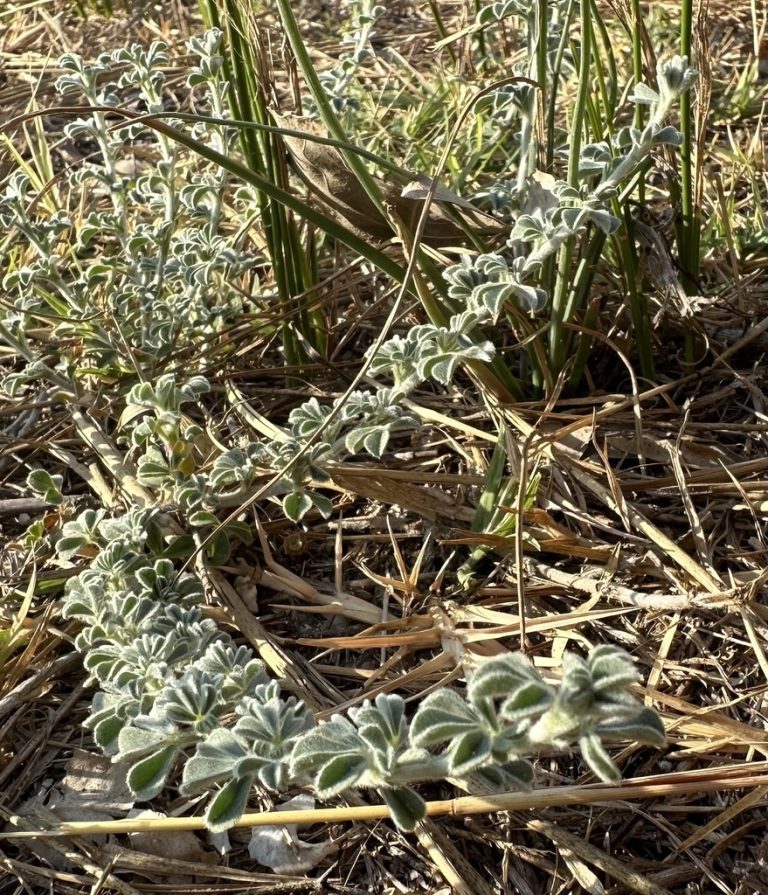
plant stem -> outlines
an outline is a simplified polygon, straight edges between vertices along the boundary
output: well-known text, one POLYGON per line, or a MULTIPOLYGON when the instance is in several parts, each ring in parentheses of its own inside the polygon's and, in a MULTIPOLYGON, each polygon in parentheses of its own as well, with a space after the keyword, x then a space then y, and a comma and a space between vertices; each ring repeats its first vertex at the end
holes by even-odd
MULTIPOLYGON (((581 2, 581 40, 579 70, 579 87, 573 112, 570 132, 568 174, 568 184, 578 188, 581 141, 590 88, 590 69, 592 29, 591 24, 591 3, 581 2)), ((568 340, 564 330, 566 303, 574 241, 572 236, 561 246, 558 261, 557 276, 552 301, 549 335, 549 354, 553 377, 556 378, 564 363, 568 340)))
MULTIPOLYGON (((694 135, 691 90, 684 92, 680 99, 680 119, 683 142, 680 148, 681 166, 680 190, 681 202, 681 212, 677 227, 678 249, 681 272, 681 284, 687 294, 694 294, 697 290, 700 222, 698 212, 694 205, 694 183, 696 175, 694 168, 693 153, 694 135)), ((692 30, 693 0, 683 0, 681 7, 680 42, 680 52, 690 60, 692 49, 692 30)), ((687 328, 685 335, 685 347, 686 359, 689 364, 694 362, 695 348, 693 333, 687 328)))

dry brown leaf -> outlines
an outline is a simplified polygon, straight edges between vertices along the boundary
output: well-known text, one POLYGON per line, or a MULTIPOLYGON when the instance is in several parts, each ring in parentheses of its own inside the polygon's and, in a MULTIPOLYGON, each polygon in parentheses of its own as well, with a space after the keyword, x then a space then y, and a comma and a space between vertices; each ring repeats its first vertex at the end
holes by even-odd
MULTIPOLYGON (((355 175, 347 166, 340 152, 333 146, 285 134, 284 140, 289 149, 297 171, 315 199, 323 206, 324 210, 339 222, 366 236, 385 241, 396 235, 388 220, 382 215, 355 175)), ((393 173, 376 181, 382 197, 410 232, 414 232, 431 180, 425 175, 415 175, 415 181, 409 184, 393 173)), ((448 213, 435 203, 430 208, 423 239, 426 244, 436 247, 466 243, 465 234, 448 213)), ((326 136, 321 126, 312 119, 271 111, 277 125, 318 136, 326 136)), ((478 209, 461 216, 473 215, 472 227, 490 233, 504 231, 504 226, 478 209)), ((435 202, 445 202, 465 210, 473 206, 446 188, 438 187, 435 202)))
MULTIPOLYGON (((312 869, 326 857, 336 851, 336 844, 331 840, 324 840, 314 843, 305 842, 299 838, 297 825, 265 826, 253 828, 248 850, 250 857, 259 863, 272 869, 275 873, 285 875, 301 875, 312 869)), ((276 810, 313 810, 315 806, 314 798, 306 794, 300 794, 288 801, 276 806, 276 810)))
MULTIPOLYGON (((207 864, 217 864, 219 859, 215 853, 206 849, 199 837, 190 831, 156 831, 148 830, 129 834, 130 842, 137 851, 176 862, 187 862, 207 864)), ((129 817, 136 819, 160 819, 166 816, 161 813, 148 809, 129 812, 129 817)), ((176 873, 170 873, 161 880, 167 884, 179 885, 188 882, 189 876, 176 873)), ((160 882, 155 877, 152 882, 160 882)))
MULTIPOLYGON (((133 806, 135 799, 126 782, 126 763, 112 763, 108 757, 77 749, 66 766, 64 778, 57 784, 49 788, 45 784, 30 798, 21 804, 17 810, 17 815, 35 817, 36 809, 44 808, 59 820, 65 822, 92 822, 109 821, 124 817, 133 806)), ((34 847, 35 854, 46 861, 55 869, 65 871, 77 866, 60 853, 40 842, 35 842, 34 847)), ((106 843, 106 836, 92 836, 93 843, 100 844, 106 843)))

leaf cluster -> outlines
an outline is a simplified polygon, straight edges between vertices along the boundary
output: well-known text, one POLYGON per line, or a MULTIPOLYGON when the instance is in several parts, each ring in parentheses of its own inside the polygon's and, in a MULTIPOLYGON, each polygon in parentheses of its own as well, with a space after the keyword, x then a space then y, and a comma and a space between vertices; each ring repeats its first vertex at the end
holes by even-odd
POLYGON ((559 687, 543 679, 527 658, 515 653, 487 661, 469 677, 465 695, 441 687, 422 700, 409 720, 403 697, 388 693, 317 725, 305 703, 282 695, 278 682, 267 680, 262 664, 203 615, 201 587, 194 576, 177 572, 172 561, 163 555, 164 537, 158 512, 133 510, 116 520, 92 512, 71 528, 64 552, 69 556, 77 537, 99 552, 91 565, 68 584, 63 612, 84 624, 75 644, 85 655, 85 666, 99 686, 87 723, 104 752, 130 764, 127 781, 139 799, 158 796, 177 766, 183 765, 181 788, 185 794, 214 791, 206 811, 206 824, 215 831, 232 826, 244 811, 254 784, 278 793, 307 784, 321 799, 330 799, 356 786, 379 790, 399 828, 409 830, 425 815, 425 803, 413 786, 448 778, 471 788, 473 780, 482 778, 484 789, 526 788, 534 779, 530 759, 542 750, 579 744, 586 762, 602 780, 618 779, 618 771, 603 743, 627 739, 659 746, 665 741, 658 715, 640 706, 630 690, 639 681, 630 657, 617 647, 597 647, 585 658, 567 654, 559 687))

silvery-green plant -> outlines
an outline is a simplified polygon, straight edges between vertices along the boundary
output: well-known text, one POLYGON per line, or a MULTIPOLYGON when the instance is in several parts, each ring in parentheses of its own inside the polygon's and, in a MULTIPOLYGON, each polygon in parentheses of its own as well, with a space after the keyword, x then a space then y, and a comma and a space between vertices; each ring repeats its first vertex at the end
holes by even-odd
POLYGON ((282 440, 251 442, 220 455, 214 462, 209 479, 211 492, 225 495, 228 502, 235 495, 223 489, 234 488, 236 495, 266 473, 285 473, 270 492, 282 496, 282 507, 286 516, 293 521, 300 521, 313 507, 327 518, 332 512, 331 501, 311 487, 309 483, 320 484, 329 480, 332 466, 347 456, 364 451, 377 458, 382 456, 394 431, 411 429, 418 425, 418 419, 400 404, 401 392, 382 387, 375 392, 354 391, 340 408, 338 400, 331 405, 323 405, 313 397, 293 410, 289 416, 289 428, 282 440))
POLYGON ((231 827, 244 812, 254 784, 278 794, 297 787, 310 787, 319 799, 330 799, 356 787, 379 790, 399 828, 409 831, 425 814, 425 803, 414 787, 432 781, 451 780, 469 789, 480 781, 484 791, 529 787, 534 779, 530 759, 541 750, 579 745, 586 763, 601 780, 618 780, 618 771, 603 743, 624 739, 661 746, 665 735, 657 714, 642 707, 630 690, 639 680, 629 655, 610 645, 593 649, 586 658, 566 655, 560 686, 544 680, 527 658, 515 653, 487 661, 469 677, 465 696, 443 687, 420 701, 410 719, 401 696, 387 693, 318 725, 303 701, 283 694, 248 648, 237 645, 202 612, 202 587, 193 575, 179 572, 165 555, 169 535, 158 510, 133 510, 118 519, 90 515, 79 526, 99 553, 90 566, 67 584, 63 613, 83 623, 75 644, 85 655, 85 666, 98 686, 87 724, 104 753, 129 764, 127 781, 138 799, 155 798, 180 769, 183 794, 210 793, 205 822, 215 832, 231 827))
MULTIPOLYGON (((528 80, 502 86, 482 97, 476 107, 489 146, 497 147, 492 158, 505 160, 497 181, 486 182, 475 198, 514 223, 504 256, 515 283, 538 289, 536 300, 510 294, 507 306, 514 329, 528 347, 528 356, 513 373, 529 372, 534 390, 553 384, 567 363, 574 338, 566 326, 579 318, 588 301, 593 270, 607 243, 620 256, 627 281, 627 302, 632 316, 641 371, 646 376, 653 376, 653 358, 642 282, 631 247, 633 232, 630 198, 643 199, 642 182, 656 149, 663 145, 680 146, 684 136, 669 122, 676 108, 686 97, 698 74, 685 56, 675 56, 658 66, 655 90, 640 81, 639 63, 634 68, 635 83, 630 98, 641 111, 635 114, 633 126, 624 127, 618 103, 620 77, 606 24, 592 4, 502 0, 485 5, 477 14, 473 31, 486 49, 492 47, 506 20, 512 18, 527 50, 527 62, 510 72, 528 80), (534 327, 525 325, 518 312, 538 314, 548 308, 549 322, 541 346, 534 327), (576 100, 568 93, 570 131, 565 139, 560 128, 564 84, 575 75, 576 100), (544 134, 533 126, 541 110, 544 134), (558 156, 568 160, 563 173, 559 174, 558 156), (580 29, 573 27, 580 16, 580 29)), ((577 383, 589 352, 590 339, 583 336, 571 379, 577 383)))
POLYGON ((144 450, 137 463, 137 478, 141 483, 154 488, 162 495, 170 497, 176 487, 186 481, 196 469, 193 445, 195 438, 201 434, 201 428, 182 416, 180 411, 183 404, 198 401, 201 395, 209 391, 210 385, 203 376, 195 377, 178 386, 173 374, 164 374, 154 383, 144 382, 133 387, 127 397, 126 414, 131 417, 131 444, 144 450))
MULTIPOLYGON (((510 189, 518 203, 526 194, 526 184, 534 163, 536 152, 534 129, 537 106, 537 91, 554 95, 562 71, 570 70, 568 25, 574 6, 569 0, 498 0, 481 8, 476 14, 475 25, 483 40, 494 35, 500 24, 509 18, 515 19, 525 44, 527 62, 514 66, 511 73, 527 78, 528 82, 503 86, 484 97, 478 105, 478 111, 484 110, 488 139, 495 141, 505 139, 504 145, 511 151, 516 148, 517 168, 514 183, 510 182, 510 189), (513 122, 519 122, 519 128, 515 128, 513 122)), ((488 54, 485 45, 483 55, 488 54)))
MULTIPOLYGON (((131 764, 127 779, 139 798, 154 798, 181 766, 184 793, 215 790, 205 816, 212 829, 224 829, 240 817, 254 783, 275 791, 306 784, 326 799, 354 786, 380 789, 398 825, 409 830, 425 812, 416 784, 448 778, 500 787, 529 785, 533 773, 524 756, 549 747, 580 743, 587 761, 604 780, 616 776, 602 739, 629 737, 657 744, 664 738, 656 716, 639 708, 627 690, 637 680, 628 658, 621 651, 593 652, 587 660, 569 659, 559 691, 519 657, 493 661, 471 676, 466 697, 442 690, 425 699, 409 721, 402 698, 390 694, 318 726, 304 703, 282 693, 248 649, 238 645, 205 614, 200 580, 175 566, 180 541, 158 509, 133 509, 118 519, 90 509, 63 526, 56 550, 64 563, 96 556, 67 586, 64 613, 83 624, 75 642, 98 689, 87 724, 104 752, 131 764)), ((242 306, 229 281, 254 265, 256 259, 219 233, 226 179, 219 169, 196 169, 195 183, 179 186, 189 162, 173 142, 157 137, 158 162, 151 172, 124 174, 124 136, 142 134, 141 124, 114 131, 101 111, 72 124, 69 136, 96 141, 100 155, 71 177, 71 190, 97 189, 107 205, 74 225, 67 216, 32 213, 30 183, 17 176, 6 191, 2 222, 21 231, 31 245, 32 263, 9 274, 16 301, 0 331, 29 363, 24 376, 58 376, 57 384, 96 365, 127 372, 137 357, 162 361, 171 351, 212 335, 242 306), (81 338, 83 351, 50 370, 25 340, 30 318, 56 313, 55 336, 81 338), (74 263, 65 271, 56 251, 64 241, 74 263)), ((166 374, 131 389, 124 424, 143 484, 169 509, 178 508, 191 529, 217 524, 216 510, 237 501, 259 475, 283 474, 275 490, 289 519, 300 519, 313 508, 328 516, 331 502, 310 486, 325 479, 333 462, 361 451, 380 458, 394 433, 419 424, 401 403, 405 395, 428 377, 449 385, 460 362, 490 362, 495 349, 478 328, 496 319, 507 300, 534 308, 540 299, 535 287, 520 281, 522 259, 485 254, 446 271, 451 297, 462 305, 445 326, 426 324, 390 341, 373 361, 372 373, 392 376, 395 386, 355 392, 341 407, 311 399, 292 412, 283 438, 238 446, 202 468, 193 443, 202 430, 183 414, 184 404, 198 401, 210 386, 201 376, 185 382, 166 374)), ((126 91, 137 94, 151 112, 164 108, 163 44, 105 54, 92 65, 71 54, 62 60, 61 90, 97 105, 113 106, 126 91)), ((226 87, 221 78, 220 34, 211 32, 189 48, 201 61, 189 84, 204 93, 213 111, 221 118, 226 87)), ((58 498, 61 482, 40 472, 29 483, 41 493, 58 498)), ((225 127, 204 132, 224 152, 234 137, 225 127)))
POLYGON ((481 666, 470 678, 465 698, 446 688, 435 691, 420 703, 409 724, 401 696, 384 694, 343 716, 335 716, 305 736, 293 751, 292 767, 295 773, 312 775, 314 789, 322 799, 337 795, 354 785, 380 789, 398 826, 408 830, 425 815, 425 804, 410 785, 430 780, 449 779, 461 781, 470 789, 473 777, 481 778, 485 787, 495 789, 528 788, 533 780, 533 767, 524 757, 545 748, 566 748, 577 740, 588 765, 603 780, 617 780, 620 774, 603 746, 603 740, 631 739, 660 746, 664 741, 663 728, 655 712, 641 708, 627 690, 638 678, 628 654, 614 647, 597 647, 585 660, 572 654, 567 657, 559 690, 544 681, 528 660, 519 653, 496 658, 481 666))
POLYGON ((518 274, 521 279, 537 270, 566 240, 581 234, 591 223, 607 234, 614 232, 622 223, 611 211, 611 201, 618 196, 622 185, 638 174, 649 159, 654 148, 661 145, 679 145, 682 140, 680 133, 665 121, 682 93, 693 84, 698 74, 683 57, 676 56, 660 66, 657 75, 659 87, 658 93, 642 83, 637 84, 630 100, 650 107, 650 120, 642 130, 629 126, 619 131, 611 143, 605 142, 583 146, 579 158, 579 175, 585 183, 580 188, 563 181, 555 181, 549 190, 548 203, 519 218, 509 240, 510 246, 529 246, 528 252, 518 274))
POLYGON ((385 7, 372 0, 342 0, 341 6, 347 10, 350 16, 347 28, 342 37, 342 45, 350 47, 350 52, 341 53, 337 65, 320 74, 319 79, 330 101, 338 112, 352 112, 358 107, 358 103, 349 91, 350 83, 363 62, 372 55, 370 43, 376 23, 386 12, 385 7))
MULTIPOLYGON (((95 110, 68 123, 64 134, 75 143, 85 141, 98 147, 70 172, 62 192, 71 208, 85 207, 82 218, 64 209, 51 214, 37 199, 28 174, 17 172, 10 178, 0 199, 0 225, 24 238, 17 262, 2 280, 13 306, 0 309, 0 336, 27 359, 26 369, 7 378, 2 385, 7 392, 43 376, 63 387, 79 368, 125 374, 139 362, 149 368, 175 351, 210 339, 244 309, 238 279, 263 259, 242 247, 240 238, 220 232, 228 175, 163 135, 134 122, 117 126, 101 108, 115 106, 129 98, 152 112, 163 112, 168 102, 163 69, 168 63, 167 47, 158 40, 146 48, 135 45, 101 55, 91 64, 76 54, 66 54, 59 60, 63 72, 56 85, 65 102, 89 103, 95 110), (50 343, 41 346, 27 334, 37 314, 50 323, 50 342, 78 347, 71 353, 63 347, 57 367, 49 367, 37 360, 50 343), (136 159, 131 141, 140 138, 157 156, 151 167, 136 159)), ((212 31, 187 43, 197 62, 188 79, 201 107, 223 117, 228 86, 221 73, 220 32, 212 31)), ((233 129, 212 123, 196 127, 195 136, 223 154, 229 151, 237 135, 233 129)))
MULTIPOLYGON (((404 396, 430 377, 445 385, 450 384, 459 365, 471 361, 491 362, 496 354, 494 343, 483 336, 483 324, 494 323, 512 306, 530 315, 543 311, 552 297, 535 281, 546 262, 564 246, 591 227, 608 236, 622 226, 612 207, 622 188, 642 172, 655 146, 680 144, 680 133, 666 122, 678 98, 695 81, 696 73, 683 57, 675 57, 659 67, 657 92, 643 84, 637 84, 631 100, 650 106, 650 120, 642 130, 630 126, 620 130, 612 141, 583 146, 579 156, 579 185, 551 178, 541 178, 524 214, 518 216, 508 241, 509 255, 481 252, 443 270, 449 297, 461 310, 451 316, 447 326, 427 324, 412 327, 406 336, 395 335, 376 352, 369 369, 372 376, 390 376, 394 382, 393 393, 404 396)), ((503 202, 521 199, 520 186, 505 188, 503 202)), ((573 308, 563 308, 555 314, 553 320, 559 324, 571 315, 573 308)), ((520 110, 519 90, 506 92, 510 103, 520 110)))

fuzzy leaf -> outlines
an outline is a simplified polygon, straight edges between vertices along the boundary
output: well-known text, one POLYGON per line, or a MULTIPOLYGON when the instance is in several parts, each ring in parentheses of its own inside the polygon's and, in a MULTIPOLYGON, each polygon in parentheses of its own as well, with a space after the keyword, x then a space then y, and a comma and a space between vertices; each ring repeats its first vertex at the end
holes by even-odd
POLYGON ((505 656, 494 658, 483 664, 473 675, 468 686, 468 694, 470 701, 475 702, 480 699, 488 698, 507 697, 520 686, 531 681, 541 681, 540 677, 531 664, 522 654, 516 653, 505 656))
POLYGON ((118 749, 118 739, 120 732, 127 723, 126 719, 118 717, 117 715, 110 715, 104 718, 96 724, 93 730, 95 741, 99 746, 108 756, 117 753, 118 749))
POLYGON ((330 761, 321 768, 314 782, 314 788, 317 796, 322 799, 329 799, 354 786, 366 769, 366 761, 363 756, 355 755, 340 755, 330 761))
POLYGON ((404 787, 390 789, 386 788, 381 791, 383 798, 389 809, 392 819, 397 827, 401 830, 408 832, 412 831, 418 822, 426 816, 426 805, 423 799, 411 789, 404 787))
POLYGON ((430 694, 421 705, 414 716, 411 725, 411 739, 416 746, 435 745, 468 732, 480 730, 480 721, 474 711, 455 692, 448 690, 437 690, 430 694))
POLYGON ((450 385, 456 368, 459 362, 459 356, 444 355, 438 359, 429 361, 424 367, 424 372, 426 376, 431 376, 440 383, 444 385, 450 385))
POLYGON ((284 497, 282 503, 284 512, 288 519, 294 522, 300 521, 307 512, 311 509, 313 504, 311 499, 305 491, 301 490, 297 490, 290 493, 284 497))
POLYGON ((230 730, 221 728, 212 731, 205 740, 198 744, 196 752, 186 763, 184 768, 181 789, 183 794, 191 794, 206 789, 212 784, 234 775, 235 769, 246 755, 246 751, 243 746, 230 730))
POLYGON ((609 235, 617 230, 621 224, 620 220, 608 212, 602 209, 593 209, 589 211, 589 219, 604 233, 609 235))
POLYGON ((35 469, 28 474, 26 482, 28 487, 35 493, 39 495, 49 503, 57 505, 63 502, 63 496, 61 492, 61 487, 63 483, 63 477, 60 475, 52 475, 45 470, 41 469, 35 469))
POLYGON ((616 688, 623 688, 635 683, 639 680, 639 676, 629 655, 622 649, 608 645, 604 645, 595 648, 588 656, 587 663, 591 673, 595 690, 610 690, 616 688))
POLYGON ((205 822, 208 829, 215 833, 224 831, 232 826, 243 815, 252 784, 252 778, 248 777, 231 780, 221 789, 210 803, 205 815, 205 822))
POLYGON ((371 726, 378 727, 384 732, 387 744, 397 745, 403 733, 405 706, 403 698, 396 694, 380 694, 376 697, 374 706, 367 703, 352 714, 353 722, 361 729, 371 726))
POLYGON ((324 518, 329 518, 333 511, 333 502, 326 496, 313 491, 311 492, 307 492, 312 503, 324 518))
POLYGON ((468 732, 459 737, 450 749, 450 774, 457 776, 464 776, 477 768, 490 758, 491 750, 491 739, 484 731, 477 730, 468 732))
POLYGON ((532 785, 534 781, 534 772, 533 767, 530 762, 523 759, 510 762, 502 766, 502 770, 508 779, 514 780, 516 785, 525 790, 529 789, 532 785))
POLYGON ((640 82, 635 85, 632 95, 628 98, 637 104, 652 105, 657 104, 660 100, 659 94, 644 83, 640 82))
POLYGON ((156 797, 162 789, 166 779, 176 759, 178 752, 177 746, 168 746, 133 765, 127 775, 128 784, 139 800, 146 801, 156 797))
POLYGON ((199 510, 190 514, 187 518, 188 523, 193 527, 216 526, 218 523, 218 519, 212 512, 205 510, 199 510))
POLYGON ((512 287, 514 293, 521 307, 526 311, 533 313, 541 310, 546 306, 548 298, 546 292, 542 289, 520 283, 515 283, 512 287))
POLYGON ((365 755, 366 746, 354 727, 347 719, 340 716, 334 716, 332 719, 311 730, 296 741, 291 758, 291 774, 313 774, 331 760, 341 755, 365 755))
POLYGON ((215 566, 219 566, 225 564, 228 560, 231 554, 231 547, 228 535, 226 531, 222 530, 217 532, 208 545, 206 552, 206 558, 210 565, 215 566))
POLYGON ((600 737, 611 740, 629 740, 662 748, 667 741, 663 724, 657 713, 651 709, 645 708, 633 717, 614 721, 605 722, 596 727, 596 732, 600 737))
POLYGON ((530 763, 524 760, 518 760, 502 765, 490 765, 476 769, 470 776, 470 781, 477 777, 496 791, 501 791, 515 789, 526 791, 530 789, 534 779, 533 769, 530 763))
POLYGON ((588 734, 581 737, 579 741, 583 759, 593 772, 604 782, 618 782, 621 778, 619 770, 604 748, 597 734, 588 734))
POLYGON ((682 145, 683 139, 683 135, 677 129, 672 126, 666 126, 654 134, 653 140, 654 144, 663 144, 677 146, 682 145))
POLYGON ((119 754, 121 759, 130 760, 154 751, 169 739, 175 732, 175 728, 171 725, 150 729, 131 725, 123 728, 119 734, 119 754))
POLYGON ((502 704, 499 711, 500 717, 509 722, 516 722, 539 715, 548 709, 553 701, 553 695, 551 689, 543 682, 532 681, 516 689, 502 704))

